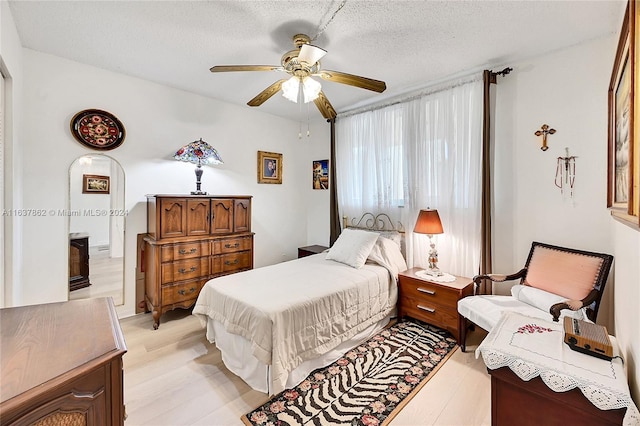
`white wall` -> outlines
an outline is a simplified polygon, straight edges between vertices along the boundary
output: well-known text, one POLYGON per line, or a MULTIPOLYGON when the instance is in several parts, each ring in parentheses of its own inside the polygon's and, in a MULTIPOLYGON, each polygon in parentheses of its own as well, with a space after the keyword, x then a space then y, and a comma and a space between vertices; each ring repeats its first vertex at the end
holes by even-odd
MULTIPOLYGON (((74 140, 69 131, 69 121, 77 111, 89 108, 104 109, 116 115, 126 127, 126 139, 122 146, 107 153, 124 167, 126 207, 129 211, 126 222, 125 269, 125 305, 119 312, 121 317, 134 312, 136 234, 146 232, 145 194, 187 193, 195 188, 194 165, 173 160, 172 155, 182 145, 201 138, 217 148, 225 162, 222 166, 204 167, 202 189, 212 194, 225 195, 252 195, 252 229, 255 233, 255 267, 295 258, 298 246, 307 244, 307 203, 319 204, 311 194, 310 170, 316 146, 328 146, 328 124, 314 118, 311 124, 311 138, 298 139, 299 123, 267 114, 251 108, 231 105, 182 91, 30 50, 24 48, 24 112, 30 117, 38 117, 37 122, 25 126, 21 142, 30 156, 24 163, 23 183, 25 208, 55 210, 68 208, 68 167, 76 158, 91 151, 74 140), (258 150, 283 153, 283 185, 257 185, 256 159, 258 150)), ((38 268, 25 268, 21 287, 23 295, 15 303, 20 305, 67 300, 67 218, 54 216, 24 219, 24 247, 28 247, 30 263, 37 262, 38 268)))
MULTIPOLYGON (((22 48, 7 1, 0 1, 0 68, 5 78, 5 149, 4 180, 5 184, 4 193, 4 208, 9 211, 22 208, 22 185, 20 177, 22 173, 22 147, 19 141, 21 136, 22 108, 22 89, 23 85, 22 70, 22 48)), ((8 215, 2 218, 4 225, 4 251, 5 255, 4 270, 0 272, 4 274, 5 288, 0 290, 0 307, 16 305, 21 296, 21 288, 9 284, 22 281, 22 217, 8 215)))
POLYGON ((598 318, 619 340, 629 374, 632 393, 637 401, 640 396, 637 362, 640 356, 638 345, 640 338, 637 315, 639 276, 639 233, 613 221, 606 206, 607 185, 607 92, 618 36, 612 36, 510 65, 515 70, 505 78, 499 77, 496 92, 495 130, 494 211, 494 271, 501 273, 515 272, 524 265, 532 240, 574 248, 609 253, 616 257, 598 318), (558 157, 565 157, 565 146, 571 155, 577 156, 574 198, 563 197, 554 182, 558 157), (546 123, 558 132, 548 137, 549 150, 541 151, 541 139, 533 133, 546 123))

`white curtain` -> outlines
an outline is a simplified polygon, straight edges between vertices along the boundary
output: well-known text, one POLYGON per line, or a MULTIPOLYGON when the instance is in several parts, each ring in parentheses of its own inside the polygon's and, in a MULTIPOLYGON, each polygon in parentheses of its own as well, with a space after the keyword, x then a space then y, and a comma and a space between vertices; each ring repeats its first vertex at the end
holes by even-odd
POLYGON ((438 210, 445 234, 433 236, 437 246, 440 269, 451 274, 470 277, 478 273, 481 245, 481 174, 483 91, 481 76, 466 82, 454 84, 447 88, 378 109, 336 119, 336 166, 338 199, 340 214, 358 218, 362 212, 385 213, 405 225, 407 265, 426 267, 429 245, 428 236, 412 232, 419 210, 429 208, 438 210))

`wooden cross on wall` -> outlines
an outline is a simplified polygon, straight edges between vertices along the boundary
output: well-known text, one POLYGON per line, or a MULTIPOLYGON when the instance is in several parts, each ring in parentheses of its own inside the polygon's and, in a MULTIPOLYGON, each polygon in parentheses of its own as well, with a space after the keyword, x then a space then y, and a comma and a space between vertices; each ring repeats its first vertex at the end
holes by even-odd
POLYGON ((537 130, 535 133, 536 136, 543 136, 543 139, 541 149, 542 151, 546 151, 548 149, 547 142, 547 135, 549 134, 553 134, 557 131, 555 129, 551 128, 546 124, 543 124, 540 130, 537 130))

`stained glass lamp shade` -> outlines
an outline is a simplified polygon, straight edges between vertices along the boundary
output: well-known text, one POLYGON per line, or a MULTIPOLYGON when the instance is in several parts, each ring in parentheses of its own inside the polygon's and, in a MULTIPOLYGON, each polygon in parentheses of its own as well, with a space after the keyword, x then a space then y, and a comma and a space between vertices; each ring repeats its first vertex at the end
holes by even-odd
POLYGON ((215 148, 214 148, 200 138, 199 140, 190 143, 180 148, 174 155, 174 159, 187 162, 193 163, 197 165, 195 170, 196 176, 196 191, 191 192, 192 195, 206 195, 206 192, 201 191, 201 179, 203 172, 201 166, 204 164, 223 164, 223 161, 215 148))

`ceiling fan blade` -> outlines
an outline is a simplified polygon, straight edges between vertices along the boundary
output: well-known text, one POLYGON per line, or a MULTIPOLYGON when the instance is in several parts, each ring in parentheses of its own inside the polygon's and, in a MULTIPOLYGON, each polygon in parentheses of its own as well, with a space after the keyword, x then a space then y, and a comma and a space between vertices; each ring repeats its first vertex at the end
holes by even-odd
POLYGON ((322 70, 315 75, 319 75, 322 79, 338 83, 346 84, 380 93, 386 89, 386 83, 382 81, 336 71, 322 70))
POLYGON ((246 104, 253 107, 259 106, 269 99, 271 97, 280 90, 282 85, 287 79, 282 79, 277 81, 265 89, 255 97, 246 104))
POLYGON ((244 71, 279 71, 284 69, 280 66, 258 65, 221 65, 217 66, 210 67, 210 72, 221 72, 244 71))
POLYGON ((313 65, 317 62, 323 57, 327 54, 327 51, 318 47, 308 44, 303 44, 300 49, 298 56, 298 61, 305 62, 309 65, 313 65))
POLYGON ((334 118, 338 115, 335 110, 331 104, 322 91, 320 91, 319 96, 313 101, 325 119, 329 120, 334 118))

